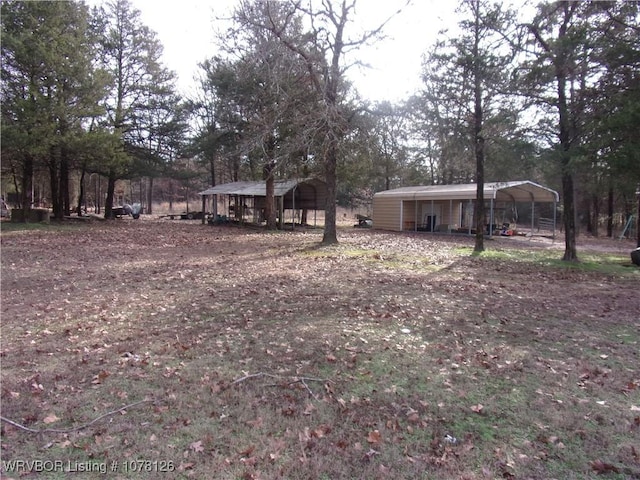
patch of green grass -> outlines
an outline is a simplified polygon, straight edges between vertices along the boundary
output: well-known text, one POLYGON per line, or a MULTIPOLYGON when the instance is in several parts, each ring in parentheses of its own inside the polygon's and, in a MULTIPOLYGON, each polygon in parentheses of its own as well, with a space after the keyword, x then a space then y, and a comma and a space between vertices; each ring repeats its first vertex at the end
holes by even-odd
POLYGON ((640 275, 640 269, 633 268, 629 258, 619 254, 586 252, 578 253, 579 262, 567 262, 560 259, 561 255, 558 251, 509 249, 488 249, 479 253, 474 252, 471 247, 462 247, 455 250, 462 255, 470 255, 477 258, 500 261, 526 263, 538 266, 577 271, 590 272, 612 275, 640 275))
POLYGON ((81 229, 86 229, 87 225, 79 222, 77 223, 59 222, 53 221, 49 223, 24 223, 2 222, 0 224, 0 230, 2 233, 25 232, 41 231, 46 232, 62 232, 75 231, 81 229))

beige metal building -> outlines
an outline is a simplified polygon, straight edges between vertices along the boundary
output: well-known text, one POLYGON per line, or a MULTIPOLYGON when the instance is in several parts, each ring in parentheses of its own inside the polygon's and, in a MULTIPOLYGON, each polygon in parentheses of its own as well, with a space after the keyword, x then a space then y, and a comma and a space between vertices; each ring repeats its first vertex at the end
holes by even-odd
MULTIPOLYGON (((477 190, 477 184, 461 184, 405 187, 374 193, 373 204, 373 226, 377 229, 397 231, 461 232, 473 233, 474 226, 473 213, 477 190)), ((523 202, 530 202, 532 210, 531 219, 531 229, 534 229, 535 203, 553 203, 553 230, 555 236, 555 207, 559 199, 556 191, 530 181, 511 181, 484 183, 484 194, 487 210, 488 233, 492 234, 501 220, 496 217, 496 212, 506 204, 513 204, 523 202)))

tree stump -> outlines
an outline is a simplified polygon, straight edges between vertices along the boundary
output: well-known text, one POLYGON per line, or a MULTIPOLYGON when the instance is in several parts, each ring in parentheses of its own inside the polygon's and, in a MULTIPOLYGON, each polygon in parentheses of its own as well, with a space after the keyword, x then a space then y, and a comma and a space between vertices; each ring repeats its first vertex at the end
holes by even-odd
POLYGON ((632 261, 635 265, 640 266, 640 247, 639 247, 634 250, 632 250, 630 254, 631 258, 632 261))

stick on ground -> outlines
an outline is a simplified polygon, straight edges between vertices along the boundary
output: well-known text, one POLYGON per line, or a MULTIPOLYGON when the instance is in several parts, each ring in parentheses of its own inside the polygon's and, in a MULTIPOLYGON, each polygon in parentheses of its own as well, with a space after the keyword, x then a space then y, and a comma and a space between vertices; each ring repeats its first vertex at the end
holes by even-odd
POLYGON ((118 409, 103 414, 89 422, 72 428, 64 429, 47 428, 43 429, 35 429, 27 427, 0 415, 0 420, 5 422, 22 430, 32 433, 70 433, 81 430, 90 426, 102 419, 120 412, 138 405, 151 401, 146 399, 122 407, 118 409))

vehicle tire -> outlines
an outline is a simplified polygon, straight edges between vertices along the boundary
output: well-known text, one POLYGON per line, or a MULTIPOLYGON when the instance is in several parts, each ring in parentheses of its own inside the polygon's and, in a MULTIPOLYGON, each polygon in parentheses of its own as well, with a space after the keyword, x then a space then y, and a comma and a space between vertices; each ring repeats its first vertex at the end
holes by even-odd
POLYGON ((188 213, 187 215, 187 219, 190 220, 192 220, 194 217, 193 213, 188 213))

